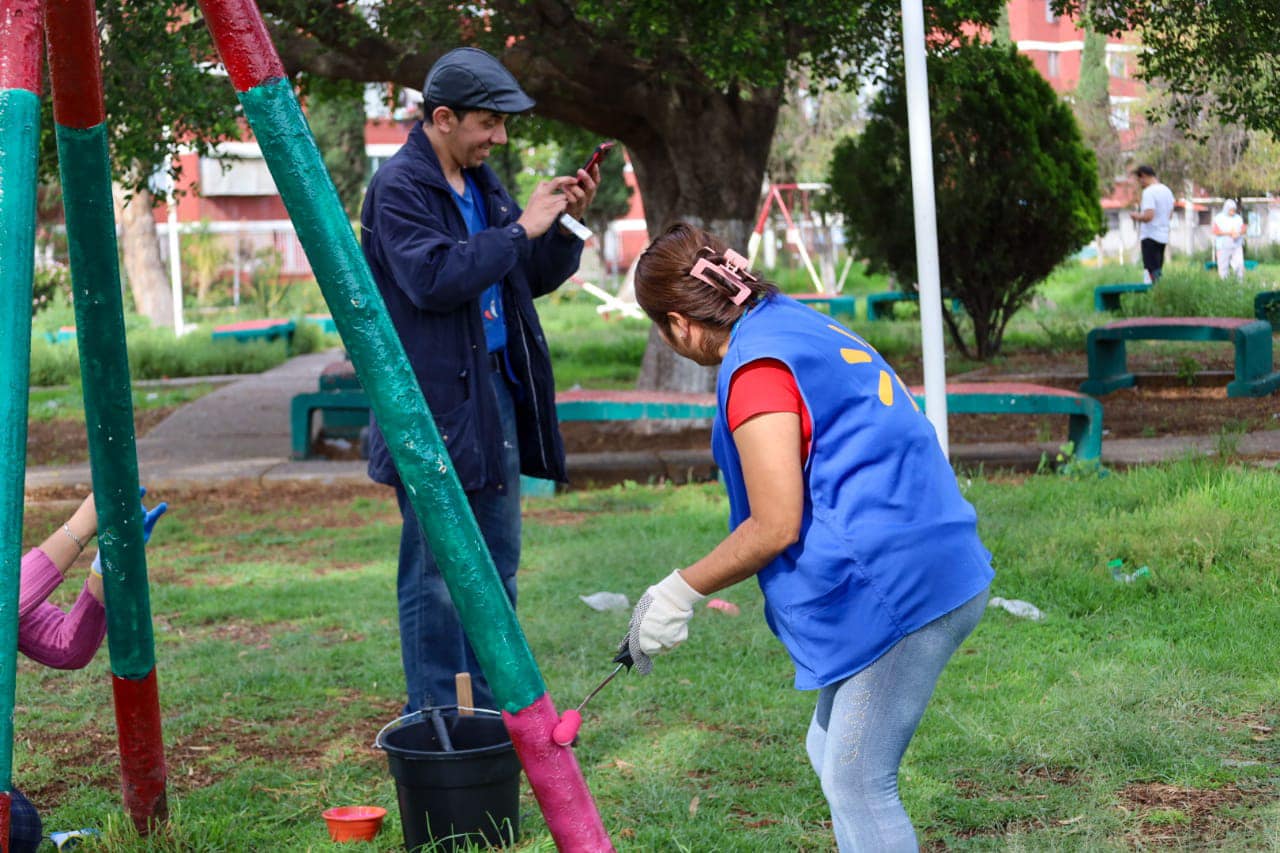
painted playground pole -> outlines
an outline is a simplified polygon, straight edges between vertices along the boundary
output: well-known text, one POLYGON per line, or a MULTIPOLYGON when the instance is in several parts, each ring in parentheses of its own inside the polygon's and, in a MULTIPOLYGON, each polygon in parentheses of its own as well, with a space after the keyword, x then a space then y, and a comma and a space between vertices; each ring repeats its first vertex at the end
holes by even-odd
POLYGON ((9 847, 20 577, 28 407, 30 342, 40 108, 39 101, 43 31, 43 0, 0 0, 0 317, 10 318, 0 341, 0 581, 0 851, 8 853, 9 847))
POLYGON ((558 717, 400 342, 393 327, 262 18, 253 0, 201 0, 200 4, 230 78, 271 171, 363 387, 368 394, 413 507, 437 560, 466 632, 502 711, 514 744, 557 846, 563 851, 610 851, 612 846, 571 748, 555 746, 551 739, 558 717))
POLYGON ((138 831, 144 834, 167 818, 166 778, 140 501, 130 377, 128 364, 95 9, 93 0, 49 0, 46 16, 58 154, 68 237, 78 344, 94 494, 99 518, 98 537, 103 566, 110 657, 125 807, 138 831))

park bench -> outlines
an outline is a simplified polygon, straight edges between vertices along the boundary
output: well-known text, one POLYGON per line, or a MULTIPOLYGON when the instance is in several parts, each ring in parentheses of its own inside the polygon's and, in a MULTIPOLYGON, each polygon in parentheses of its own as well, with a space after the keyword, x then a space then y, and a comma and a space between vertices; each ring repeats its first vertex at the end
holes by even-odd
POLYGON ((1254 299, 1254 312, 1257 319, 1272 323, 1274 329, 1276 325, 1272 320, 1273 314, 1280 314, 1280 290, 1270 290, 1257 293, 1254 299))
POLYGON ((285 342, 286 353, 291 353, 292 341, 297 325, 290 319, 261 319, 244 321, 216 326, 212 332, 212 340, 233 340, 242 343, 257 340, 270 342, 283 338, 285 342))
MULTIPOLYGON (((302 460, 311 457, 312 419, 316 412, 322 412, 325 419, 334 414, 344 414, 343 423, 355 422, 362 426, 368 423, 370 404, 366 393, 362 390, 328 390, 296 395, 291 399, 291 454, 293 459, 302 460)), ((326 419, 326 428, 329 423, 326 419)))
POLYGON ((1087 337, 1088 379, 1081 386, 1081 391, 1098 397, 1118 389, 1133 386, 1137 380, 1127 367, 1126 341, 1130 340, 1229 341, 1235 345, 1235 379, 1226 386, 1228 397, 1264 396, 1280 385, 1280 374, 1273 370, 1272 328, 1268 322, 1258 319, 1218 317, 1147 317, 1121 320, 1091 330, 1087 337))
POLYGON ((605 421, 649 419, 662 420, 700 419, 715 417, 716 399, 714 394, 624 390, 570 390, 556 395, 557 418, 562 422, 577 421, 605 421))
MULTIPOLYGON (((893 306, 900 302, 918 302, 919 297, 917 292, 888 291, 879 293, 869 294, 866 298, 866 319, 871 322, 886 318, 891 319, 893 315, 893 306)), ((950 298, 952 312, 958 312, 963 310, 963 305, 959 299, 954 297, 947 297, 944 293, 944 298, 950 298)))
POLYGON ((1153 284, 1147 283, 1117 283, 1100 285, 1094 288, 1094 307, 1097 312, 1118 312, 1120 308, 1120 297, 1125 294, 1132 293, 1145 293, 1151 290, 1153 284))
POLYGON ((327 314, 309 314, 305 316, 306 321, 315 325, 319 326, 323 333, 337 333, 336 326, 331 315, 327 314))
POLYGON ((816 309, 824 304, 831 315, 844 314, 851 318, 856 317, 856 297, 852 295, 805 293, 803 294, 793 294, 793 298, 802 303, 816 309))
MULTIPOLYGON (((948 414, 1068 414, 1068 438, 1072 443, 1075 459, 1096 460, 1101 458, 1103 408, 1101 403, 1092 397, 1069 390, 1029 383, 1007 382, 975 382, 971 383, 949 383, 946 387, 948 414)), ((924 388, 912 386, 911 391, 923 411, 924 407, 924 388)))
POLYGON ((56 333, 52 332, 45 332, 44 337, 50 343, 60 343, 72 340, 76 340, 77 335, 75 326, 61 326, 56 333))
MULTIPOLYGON (((557 415, 560 421, 612 421, 650 419, 659 420, 678 420, 712 418, 716 410, 715 395, 623 390, 572 390, 556 395, 557 415)), ((295 395, 291 403, 291 441, 293 459, 307 459, 310 455, 312 418, 316 412, 324 413, 326 431, 330 424, 330 413, 345 416, 337 423, 346 424, 350 418, 361 426, 367 423, 370 404, 348 361, 327 366, 319 379, 320 392, 295 395)))

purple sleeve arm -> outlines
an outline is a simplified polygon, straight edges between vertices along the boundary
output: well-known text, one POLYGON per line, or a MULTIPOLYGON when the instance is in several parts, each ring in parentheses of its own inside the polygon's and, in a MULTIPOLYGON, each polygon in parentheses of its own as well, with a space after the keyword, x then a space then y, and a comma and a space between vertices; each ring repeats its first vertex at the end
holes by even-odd
POLYGON ((19 625, 19 650, 38 663, 57 669, 81 669, 93 659, 106 633, 105 609, 88 590, 87 581, 71 610, 65 613, 55 605, 45 602, 21 617, 19 625))
POLYGON ((19 620, 23 619, 38 606, 61 584, 63 577, 58 568, 44 551, 39 548, 33 548, 22 558, 20 572, 19 620))

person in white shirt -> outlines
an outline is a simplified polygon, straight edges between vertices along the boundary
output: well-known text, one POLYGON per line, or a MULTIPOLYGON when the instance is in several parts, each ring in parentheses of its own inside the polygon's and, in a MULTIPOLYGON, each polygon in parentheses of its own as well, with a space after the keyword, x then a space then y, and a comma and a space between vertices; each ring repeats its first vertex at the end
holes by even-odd
POLYGON ((1243 279, 1244 270, 1243 246, 1246 229, 1244 221, 1237 211, 1237 206, 1235 200, 1227 199, 1220 212, 1214 217, 1212 230, 1215 237, 1215 250, 1217 267, 1220 278, 1225 280, 1230 272, 1235 274, 1239 279, 1243 279))
POLYGON ((1143 187, 1139 211, 1130 213, 1131 218, 1139 224, 1139 234, 1143 264, 1147 276, 1153 284, 1161 277, 1165 250, 1169 237, 1170 221, 1174 203, 1174 197, 1170 189, 1158 180, 1152 167, 1144 164, 1139 166, 1134 173, 1139 183, 1143 187))

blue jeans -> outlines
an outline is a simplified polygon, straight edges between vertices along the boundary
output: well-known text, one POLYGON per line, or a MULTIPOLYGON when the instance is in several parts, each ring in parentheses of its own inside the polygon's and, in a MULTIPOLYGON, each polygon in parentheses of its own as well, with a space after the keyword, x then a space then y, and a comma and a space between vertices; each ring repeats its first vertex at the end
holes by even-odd
POLYGON ((840 682, 822 688, 806 740, 809 756, 830 806, 836 839, 840 852, 915 853, 920 849, 912 826, 899 798, 897 780, 900 761, 917 727, 945 664, 979 621, 986 606, 989 591, 984 591, 957 609, 905 637, 867 668, 840 682))
MULTIPOLYGON (((493 696, 464 633, 448 589, 402 484, 396 484, 396 494, 403 520, 397 586, 402 659, 408 695, 405 713, 436 705, 450 705, 456 701, 455 674, 463 671, 471 673, 475 707, 495 708, 493 696)), ((503 435, 502 465, 505 488, 468 494, 470 506, 513 606, 516 601, 516 574, 521 548, 520 474, 514 403, 502 373, 492 372, 493 386, 500 410, 503 435)))

